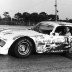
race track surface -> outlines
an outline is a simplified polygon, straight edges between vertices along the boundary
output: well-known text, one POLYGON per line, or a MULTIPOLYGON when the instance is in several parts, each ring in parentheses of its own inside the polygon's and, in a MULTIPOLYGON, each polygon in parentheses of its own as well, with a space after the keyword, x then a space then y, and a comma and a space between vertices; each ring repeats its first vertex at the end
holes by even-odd
POLYGON ((0 55, 0 72, 72 72, 72 59, 62 56, 59 54, 33 54, 35 55, 31 55, 30 57, 23 59, 21 59, 13 57, 7 55, 7 56, 0 55))

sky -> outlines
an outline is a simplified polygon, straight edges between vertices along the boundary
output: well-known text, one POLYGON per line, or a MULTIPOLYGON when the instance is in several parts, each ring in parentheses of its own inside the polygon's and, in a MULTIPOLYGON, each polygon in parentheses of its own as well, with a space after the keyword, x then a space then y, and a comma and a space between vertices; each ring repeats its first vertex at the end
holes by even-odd
MULTIPOLYGON (((9 12, 9 14, 13 17, 15 13, 20 12, 20 13, 27 12, 31 13, 36 12, 40 13, 41 12, 46 12, 48 14, 55 14, 55 9, 54 4, 55 6, 55 0, 0 0, 0 15, 3 16, 1 15, 5 12, 9 12)), ((70 18, 68 19, 72 18, 72 7, 71 9, 72 5, 72 0, 57 0, 58 7, 57 7, 59 12, 58 13, 58 14, 60 18, 61 19, 70 18)))

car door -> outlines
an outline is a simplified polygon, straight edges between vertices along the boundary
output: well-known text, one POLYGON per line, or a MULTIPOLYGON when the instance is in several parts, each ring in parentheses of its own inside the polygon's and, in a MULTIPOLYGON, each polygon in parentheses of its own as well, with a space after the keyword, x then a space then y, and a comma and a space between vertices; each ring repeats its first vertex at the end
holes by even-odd
POLYGON ((52 44, 56 45, 55 46, 54 49, 56 46, 56 48, 64 44, 66 40, 64 36, 65 32, 64 33, 65 27, 63 26, 58 26, 57 28, 56 26, 55 33, 54 31, 52 38, 51 36, 52 44))

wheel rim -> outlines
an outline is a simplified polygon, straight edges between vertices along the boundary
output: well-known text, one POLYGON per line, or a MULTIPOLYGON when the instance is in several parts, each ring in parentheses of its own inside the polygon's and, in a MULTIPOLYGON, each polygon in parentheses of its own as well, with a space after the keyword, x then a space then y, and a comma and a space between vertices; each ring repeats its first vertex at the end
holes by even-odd
POLYGON ((19 54, 24 55, 28 54, 29 52, 30 47, 29 43, 25 41, 22 41, 18 43, 18 50, 19 54))

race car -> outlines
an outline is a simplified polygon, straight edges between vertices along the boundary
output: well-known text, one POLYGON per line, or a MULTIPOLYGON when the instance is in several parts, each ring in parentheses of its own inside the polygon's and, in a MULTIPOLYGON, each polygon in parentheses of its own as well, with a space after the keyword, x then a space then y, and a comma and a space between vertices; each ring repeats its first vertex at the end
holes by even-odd
POLYGON ((30 56, 30 54, 34 52, 39 53, 64 53, 71 57, 72 57, 72 23, 60 22, 44 21, 42 22, 40 22, 31 28, 29 29, 25 29, 19 30, 21 29, 17 30, 19 29, 15 30, 17 29, 1 29, 0 32, 0 54, 6 55, 9 54, 13 55, 20 58, 24 58, 30 56), (69 30, 69 31, 71 34, 66 35, 66 29, 68 26, 69 30))

